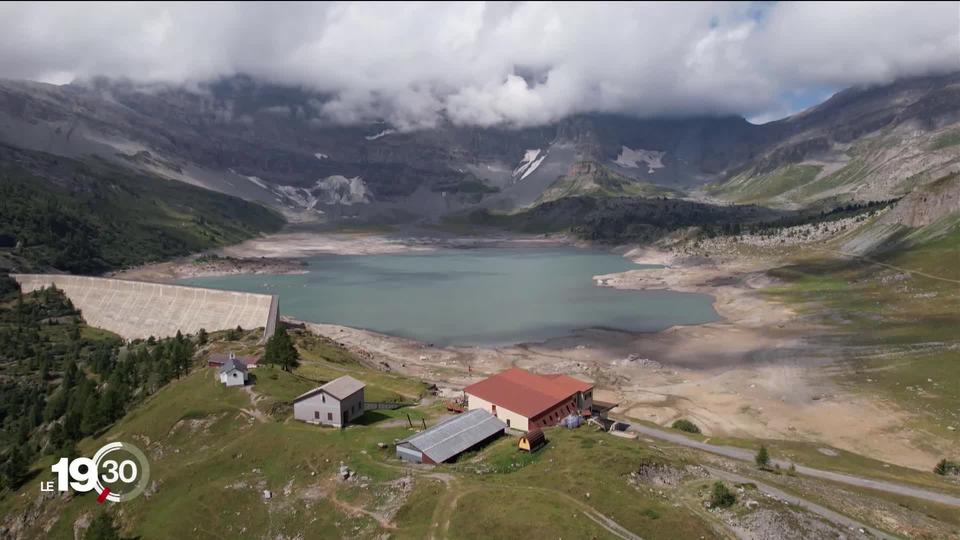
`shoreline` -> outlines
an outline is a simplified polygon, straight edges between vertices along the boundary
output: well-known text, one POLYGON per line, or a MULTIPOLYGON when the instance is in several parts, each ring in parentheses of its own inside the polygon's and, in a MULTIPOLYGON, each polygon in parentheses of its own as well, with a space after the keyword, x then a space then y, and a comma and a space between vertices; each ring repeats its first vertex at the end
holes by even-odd
MULTIPOLYGON (((651 248, 611 249, 637 264, 657 264, 662 268, 640 268, 592 277, 596 285, 625 290, 663 289, 712 295, 714 309, 722 320, 701 324, 673 326, 658 332, 631 332, 593 328, 542 341, 499 346, 446 347, 340 325, 281 319, 343 344, 372 368, 399 372, 437 384, 443 395, 453 395, 479 378, 513 366, 541 372, 561 372, 595 382, 597 399, 619 403, 616 414, 664 426, 681 417, 694 421, 707 436, 800 440, 825 444, 911 468, 928 469, 934 454, 929 448, 920 448, 900 433, 910 416, 886 402, 842 388, 832 378, 835 351, 813 344, 806 338, 828 330, 809 322, 788 307, 762 296, 761 290, 775 283, 765 272, 782 263, 778 257, 700 257, 651 248)), ((404 236, 369 233, 286 233, 257 239, 219 250, 224 256, 255 255, 254 261, 301 260, 315 254, 370 254, 427 251, 446 248, 586 246, 567 237, 508 237, 404 236)), ((121 276, 137 280, 157 269, 140 269, 121 276)))
POLYGON ((108 273, 103 277, 169 283, 183 279, 247 274, 251 275, 274 274, 279 275, 307 273, 307 258, 323 255, 370 255, 425 252, 447 249, 575 247, 587 247, 584 243, 576 241, 565 235, 504 235, 480 236, 409 234, 389 234, 361 232, 324 233, 320 232, 283 232, 256 238, 201 254, 196 254, 158 263, 151 263, 108 273))

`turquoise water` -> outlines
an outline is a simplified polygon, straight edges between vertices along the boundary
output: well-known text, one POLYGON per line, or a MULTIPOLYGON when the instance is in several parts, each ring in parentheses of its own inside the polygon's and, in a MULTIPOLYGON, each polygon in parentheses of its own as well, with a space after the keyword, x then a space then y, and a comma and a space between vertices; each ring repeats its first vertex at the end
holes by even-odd
POLYGON ((695 324, 718 320, 709 295, 662 291, 627 291, 596 286, 591 278, 595 275, 641 268, 620 256, 597 250, 573 248, 487 248, 481 249, 447 249, 429 252, 356 256, 321 256, 309 259, 308 273, 296 275, 240 275, 182 280, 183 284, 279 295, 281 314, 308 321, 346 325, 443 345, 488 345, 537 341, 566 335, 574 330, 595 327, 635 331, 658 331, 677 324, 695 324))

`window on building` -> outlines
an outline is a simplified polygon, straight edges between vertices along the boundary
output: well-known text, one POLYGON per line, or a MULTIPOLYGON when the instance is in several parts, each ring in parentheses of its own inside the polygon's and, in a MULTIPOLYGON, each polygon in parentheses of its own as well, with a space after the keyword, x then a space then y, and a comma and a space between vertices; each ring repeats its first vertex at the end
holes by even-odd
POLYGON ((316 419, 320 419, 320 411, 315 411, 314 414, 314 418, 316 419))
POLYGON ((327 415, 327 419, 328 421, 332 421, 332 413, 328 412, 327 415))
POLYGON ((323 394, 321 394, 321 399, 324 404, 325 402, 325 395, 323 394))
POLYGON ((511 427, 511 420, 509 418, 506 420, 506 424, 508 428, 511 427))

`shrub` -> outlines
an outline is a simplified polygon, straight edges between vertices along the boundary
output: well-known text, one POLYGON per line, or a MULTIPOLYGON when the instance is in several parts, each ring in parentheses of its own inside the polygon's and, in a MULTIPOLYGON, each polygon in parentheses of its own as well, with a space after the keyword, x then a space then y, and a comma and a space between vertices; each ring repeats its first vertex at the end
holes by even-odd
POLYGON ((643 515, 653 520, 661 518, 660 517, 660 515, 658 511, 652 508, 648 508, 642 512, 643 515))
POLYGON ((700 434, 701 432, 700 428, 692 422, 686 419, 680 419, 673 422, 671 428, 690 433, 700 434))
POLYGON ((769 453, 765 445, 761 445, 761 446, 755 457, 755 461, 758 467, 764 469, 768 468, 770 462, 770 458, 769 453))
POLYGON ((733 492, 728 489, 726 485, 719 481, 714 483, 711 498, 711 506, 718 508, 725 508, 733 505, 736 501, 736 497, 733 492))
POLYGON ((934 471, 936 474, 944 476, 949 475, 960 475, 960 463, 953 462, 943 459, 935 465, 934 471))

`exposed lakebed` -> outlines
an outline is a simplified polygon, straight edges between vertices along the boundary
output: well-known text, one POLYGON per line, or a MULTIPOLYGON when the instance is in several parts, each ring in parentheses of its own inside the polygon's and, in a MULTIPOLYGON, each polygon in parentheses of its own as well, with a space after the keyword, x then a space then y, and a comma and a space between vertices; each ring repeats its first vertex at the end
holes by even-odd
POLYGON ((308 321, 357 327, 442 345, 493 345, 542 340, 566 335, 573 330, 598 327, 630 331, 658 331, 674 325, 707 323, 719 318, 712 305, 712 296, 663 290, 643 291, 622 290, 596 286, 592 276, 643 268, 618 255, 598 250, 566 248, 522 248, 441 249, 433 251, 368 255, 326 255, 309 258, 306 273, 287 275, 237 275, 185 279, 179 283, 208 287, 279 295, 281 314, 308 321))

